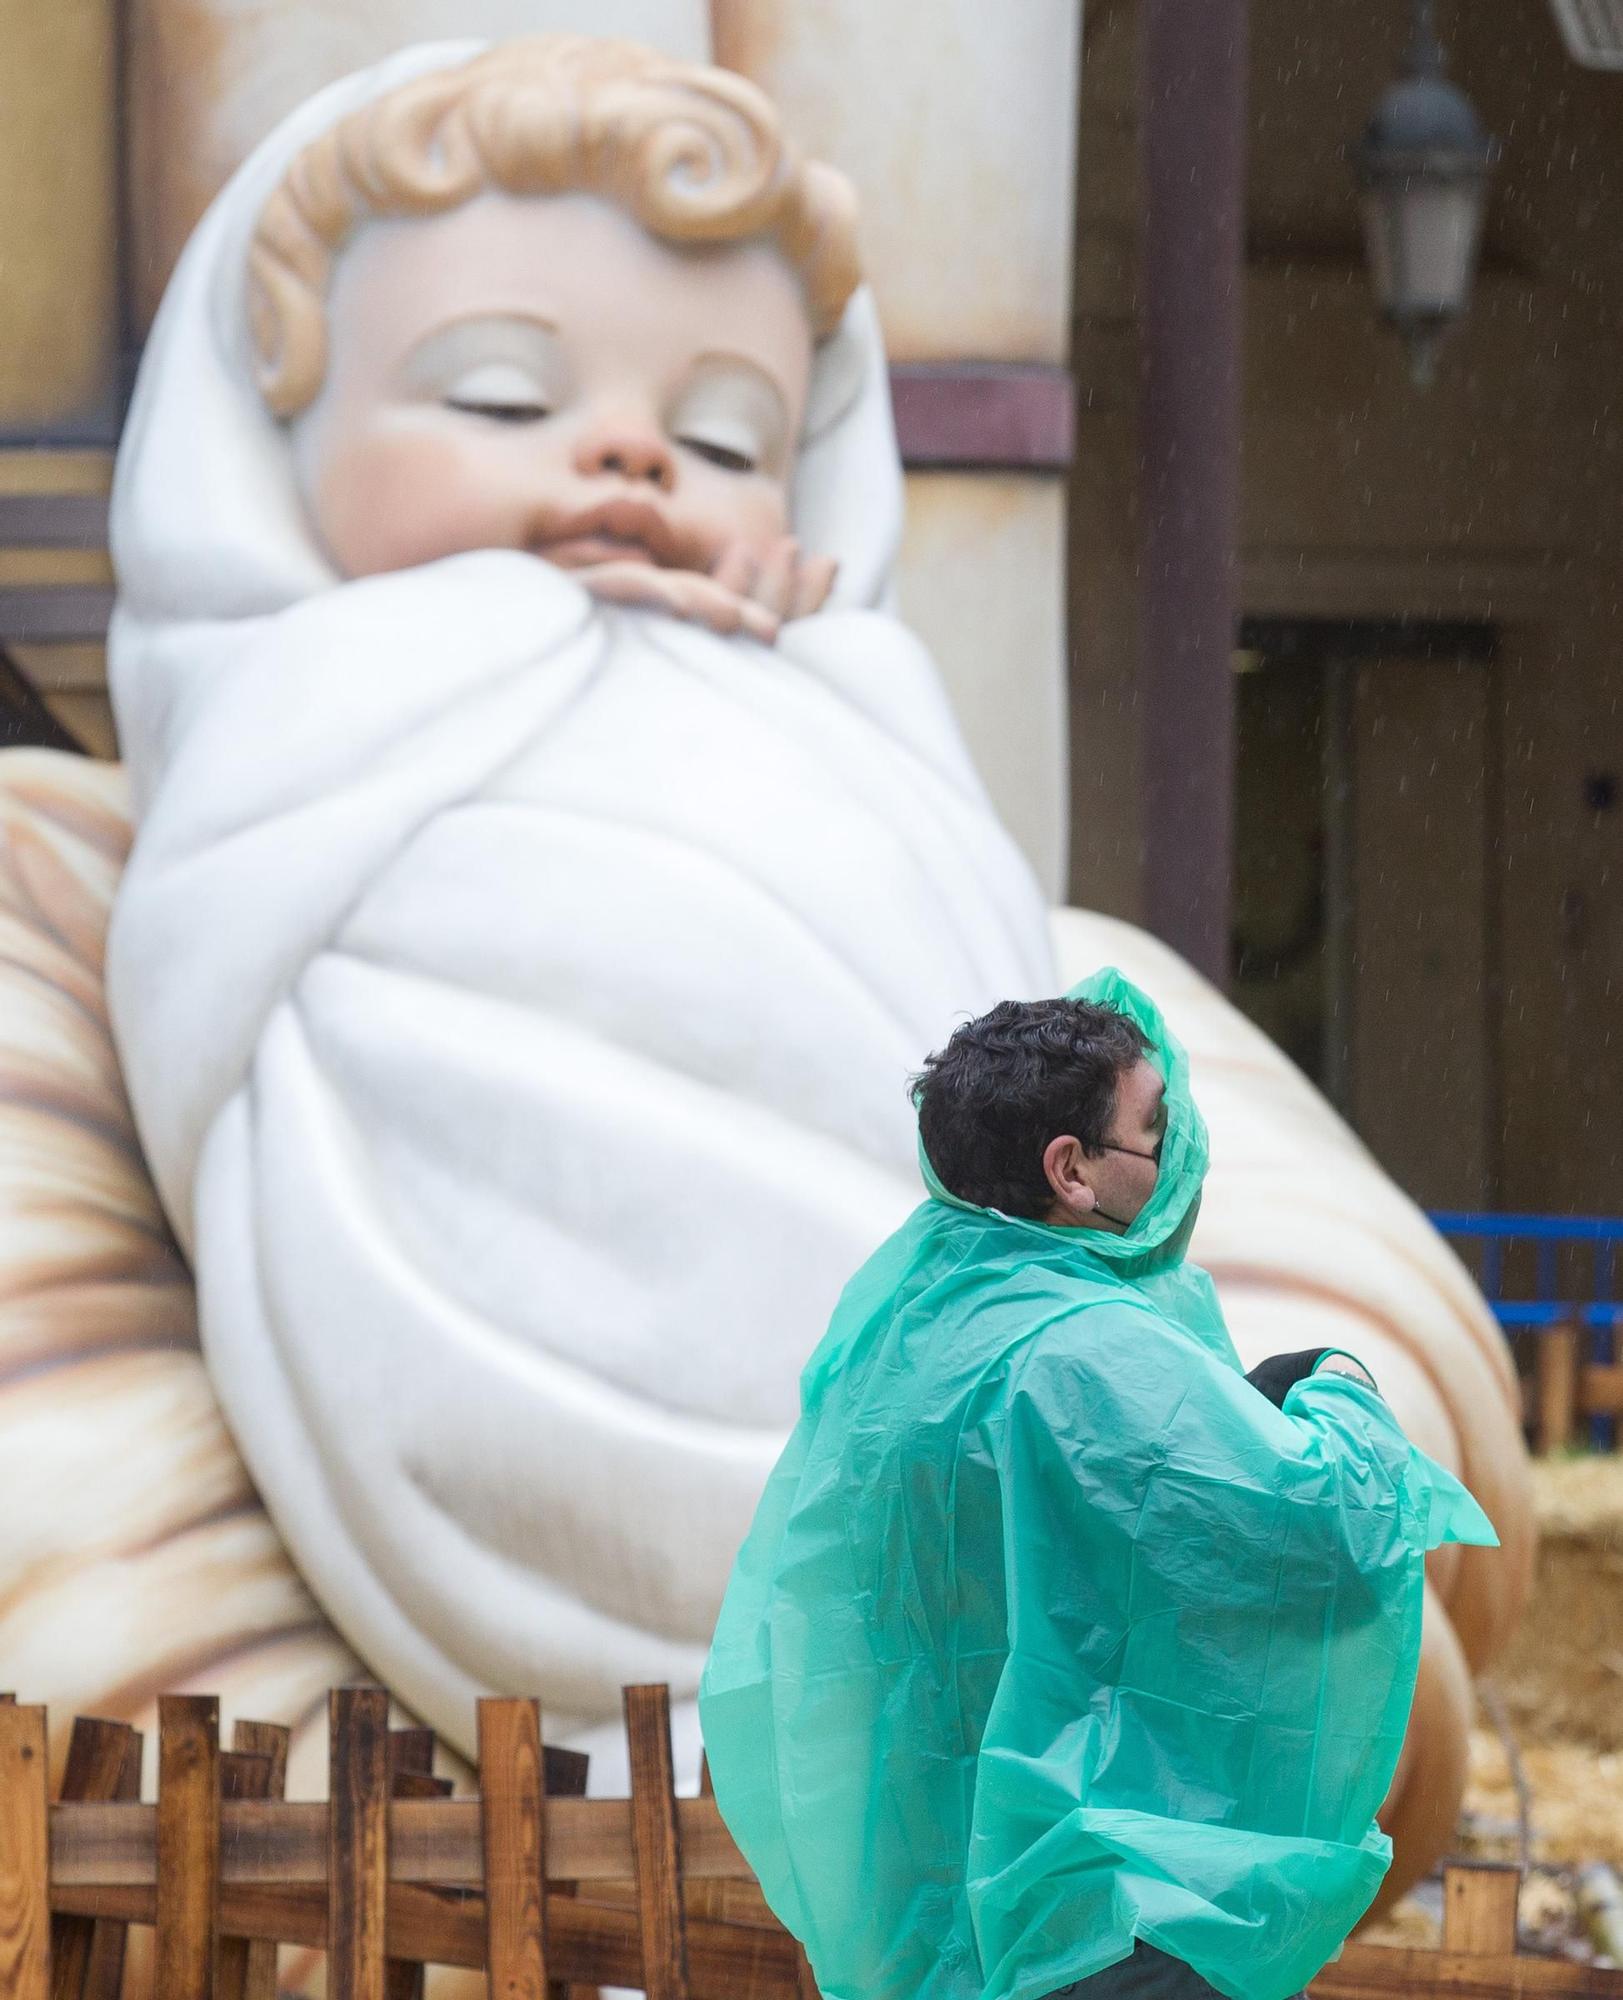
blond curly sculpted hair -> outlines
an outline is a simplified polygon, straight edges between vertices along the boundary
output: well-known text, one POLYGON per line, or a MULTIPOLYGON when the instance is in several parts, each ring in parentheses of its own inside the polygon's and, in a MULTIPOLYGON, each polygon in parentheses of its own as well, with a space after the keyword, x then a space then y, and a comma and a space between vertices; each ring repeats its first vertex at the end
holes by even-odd
POLYGON ((584 191, 615 201, 652 233, 675 244, 725 244, 759 236, 772 240, 802 277, 816 337, 832 333, 859 278, 854 189, 837 169, 801 159, 783 136, 775 107, 753 84, 719 68, 678 62, 631 41, 542 34, 504 43, 463 64, 418 78, 357 109, 300 151, 261 212, 248 252, 248 313, 260 389, 274 414, 288 419, 307 407, 321 388, 327 365, 326 292, 336 255, 365 219, 437 215, 492 189, 524 197, 584 191))

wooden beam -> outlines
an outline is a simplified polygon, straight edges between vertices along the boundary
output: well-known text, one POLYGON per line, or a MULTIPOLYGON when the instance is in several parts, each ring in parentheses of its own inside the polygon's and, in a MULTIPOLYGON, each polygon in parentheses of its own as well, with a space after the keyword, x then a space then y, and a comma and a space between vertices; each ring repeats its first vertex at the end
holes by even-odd
MULTIPOLYGON (((1310 2000, 1548 2000, 1623 2000, 1623 1972, 1562 1961, 1351 1944, 1309 1984, 1310 2000)), ((688 1936, 692 1992, 696 2000, 734 2000, 741 1990, 758 2000, 798 2000, 795 1943, 784 1930, 689 1921, 688 1936)), ((635 1986, 639 1957, 635 1913, 548 1895, 550 1972, 573 1983, 635 1986)), ((478 1896, 451 1906, 425 1889, 397 1884, 389 1891, 388 1946, 391 1954, 476 1969, 483 1965, 485 1912, 478 1896)), ((319 1949, 326 1938, 326 1895, 313 1884, 278 1889, 248 1886, 223 1891, 222 1927, 227 1934, 256 1936, 319 1949)), ((152 1923, 152 1888, 53 1890, 53 1908, 126 1922, 152 1923)))
POLYGON ((478 1758, 486 1904, 488 1984, 493 2000, 545 2000, 548 1980, 545 1929, 545 1811, 540 1713, 536 1701, 482 1699, 478 1705, 478 1758))
MULTIPOLYGON (((391 1731, 391 1796, 397 1799, 433 1799, 450 1797, 455 1789, 451 1780, 432 1775, 433 1741, 432 1731, 391 1731), (417 1746, 415 1738, 427 1738, 426 1753, 417 1746), (408 1768, 414 1763, 423 1765, 421 1769, 408 1768)), ((389 1959, 386 1983, 387 2000, 424 2000, 425 1977, 422 1965, 404 1959, 389 1959)))
MULTIPOLYGON (((544 1791, 549 1802, 543 1861, 550 1852, 554 1822, 551 1801, 558 1797, 584 1798, 587 1788, 590 1761, 588 1753, 542 1744, 544 1791)), ((549 1971, 547 2000, 597 2000, 595 1995, 585 1991, 574 1993, 567 1981, 558 1977, 552 1965, 553 1954, 548 1946, 549 1971)), ((578 1883, 558 1879, 555 1872, 549 1876, 549 1908, 551 1896, 575 1896, 578 1892, 578 1883)))
POLYGON ((1578 1410, 1579 1354, 1580 1331, 1572 1323, 1561 1323, 1542 1328, 1535 1337, 1534 1359, 1536 1404, 1535 1429, 1535 1450, 1543 1456, 1568 1446, 1575 1434, 1578 1410))
POLYGON ((1069 467, 1075 453, 1075 400, 1073 380, 1068 370, 1057 366, 980 362, 937 362, 893 364, 890 379, 898 442, 908 469, 967 469, 976 471, 1061 472, 1069 467))
POLYGON ((647 2000, 688 2000, 689 1977, 682 1892, 683 1862, 675 1794, 669 1715, 669 1690, 665 1684, 626 1686, 622 1691, 632 1795, 633 1844, 643 1965, 641 1984, 647 2000))
MULTIPOLYGON (((269 1797, 273 1773, 272 1755, 238 1750, 220 1754, 222 1799, 263 1799, 269 1797)), ((251 1954, 256 1948, 248 1939, 223 1937, 219 1941, 216 1966, 217 2000, 251 2000, 251 1954)))
POLYGON ((47 1752, 46 1709, 0 1702, 0 1992, 9 2000, 51 2000, 50 1911, 48 1892, 47 1752))
POLYGON ((1520 1871, 1514 1866, 1447 1866, 1444 1872, 1443 1946, 1444 1952, 1514 1956, 1517 1946, 1517 1919, 1520 1871))
MULTIPOLYGON (((233 1730, 233 1750, 263 1759, 267 1772, 264 1797, 280 1802, 284 1795, 291 1731, 287 1726, 238 1719, 233 1730)), ((264 1940, 247 1940, 243 1965, 242 2000, 277 2000, 277 1961, 275 1944, 264 1940)))
POLYGON ((1139 434, 1142 453, 1141 656, 1134 698, 1142 704, 1142 822, 1144 907, 1147 927, 1223 991, 1228 986, 1232 895, 1234 716, 1232 656, 1237 634, 1240 449, 1242 441, 1241 317, 1246 144, 1247 0, 1141 0, 1140 125, 1143 172, 1142 244, 1143 368, 1139 434))
MULTIPOLYGON (((155 1990, 166 2000, 214 2000, 220 1881, 220 1779, 217 1698, 210 1696, 161 1696, 159 1702, 159 1789, 155 1831, 155 1990)), ((114 1806, 102 1810, 129 1811, 139 1808, 114 1806)))
MULTIPOLYGON (((221 1809, 223 1881, 228 1884, 325 1882, 329 1809, 319 1802, 227 1802, 221 1809)), ((150 1804, 54 1805, 50 1813, 52 1879, 63 1885, 145 1886, 154 1881, 156 1812, 150 1804)), ((482 1849, 479 1801, 455 1798, 447 1800, 398 1800, 389 1807, 390 1880, 474 1887, 481 1881, 482 1849)), ((548 1807, 548 1880, 634 1882, 630 1800, 551 1798, 548 1807)), ((684 1876, 750 1882, 755 1879, 712 1800, 683 1797, 675 1800, 684 1876)))
MULTIPOLYGON (((128 1937, 127 1925, 100 1922, 94 1926, 88 1962, 77 2000, 120 2000, 124 1990, 124 1971, 128 1937)), ((121 1800, 138 1802, 142 1792, 143 1734, 131 1729, 116 1797, 121 1800)), ((244 2000, 276 2000, 274 1984, 267 1995, 244 1994, 244 2000)), ((58 2000, 63 1999, 58 1986, 58 2000)))
MULTIPOLYGON (((62 1800, 110 1802, 139 1797, 140 1737, 126 1723, 81 1717, 73 1722, 61 1791, 62 1800)), ((52 1929, 52 1972, 54 2000, 108 2000, 120 1991, 125 1944, 125 1927, 77 1918, 57 1918, 52 1929)))
POLYGON ((1309 1983, 1309 2000, 1623 2000, 1623 1971, 1553 1959, 1347 1944, 1341 1955, 1309 1983))
POLYGON ((389 1730, 389 1758, 391 1774, 432 1775, 435 1749, 435 1735, 431 1729, 419 1725, 389 1730))
POLYGON ((1580 1369, 1578 1400, 1580 1412, 1585 1415, 1623 1413, 1623 1364, 1588 1364, 1580 1369))
POLYGON ((327 1992, 330 2000, 386 2000, 390 1789, 388 1695, 384 1689, 370 1686, 334 1689, 329 1698, 330 1738, 329 1765, 331 1799, 327 1867, 331 1887, 327 1943, 327 1992))
MULTIPOLYGON (((734 2000, 744 1991, 754 2000, 799 2000, 794 1941, 783 1929, 691 1921, 686 1927, 692 2000, 734 2000)), ((549 1894, 546 1914, 550 1975, 573 1984, 637 1985, 642 1965, 637 1912, 549 1894)), ((424 1886, 391 1884, 386 1912, 389 1955, 478 1969, 484 1964, 485 1915, 482 1897, 472 1895, 452 1903, 424 1886)), ((320 1949, 327 1940, 327 1896, 321 1884, 227 1886, 221 1894, 222 1932, 320 1949)), ((51 1901, 55 1911, 141 1923, 153 1921, 154 1893, 150 1886, 59 1888, 53 1885, 51 1901)))
POLYGON ((116 593, 109 585, 0 585, 0 645, 47 643, 92 643, 104 640, 116 593))
POLYGON ((1559 601, 1566 569, 1563 550, 1508 548, 1469 552, 1411 547, 1285 547, 1246 548, 1241 554, 1242 602, 1248 617, 1378 623, 1396 618, 1428 622, 1511 623, 1547 619, 1559 601))
POLYGON ((590 1760, 588 1752, 543 1744, 543 1770, 545 1791, 549 1798, 558 1796, 583 1797, 586 1791, 590 1760))
POLYGON ((0 493, 0 548, 105 549, 108 539, 109 500, 105 494, 59 493, 0 493))

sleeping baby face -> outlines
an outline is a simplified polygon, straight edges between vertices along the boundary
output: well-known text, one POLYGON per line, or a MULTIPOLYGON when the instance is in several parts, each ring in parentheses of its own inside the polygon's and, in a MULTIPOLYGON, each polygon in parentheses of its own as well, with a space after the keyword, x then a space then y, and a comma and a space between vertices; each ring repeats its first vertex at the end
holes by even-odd
POLYGON ((439 217, 368 223, 338 260, 328 304, 329 366, 320 396, 294 423, 295 460, 307 510, 335 566, 347 577, 400 569, 476 548, 524 549, 571 570, 603 597, 661 606, 720 628, 774 637, 778 620, 816 607, 832 579, 788 542, 788 488, 812 370, 812 336, 800 280, 774 247, 760 240, 688 251, 660 241, 614 205, 588 194, 526 199, 490 192, 439 217))

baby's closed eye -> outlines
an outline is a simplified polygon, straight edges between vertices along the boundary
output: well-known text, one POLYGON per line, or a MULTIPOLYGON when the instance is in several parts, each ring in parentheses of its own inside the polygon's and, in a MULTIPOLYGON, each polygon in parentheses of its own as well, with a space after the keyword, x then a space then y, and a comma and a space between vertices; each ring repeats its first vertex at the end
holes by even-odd
POLYGON ((666 413, 666 429, 679 446, 727 472, 742 474, 780 469, 788 448, 788 418, 778 391, 755 367, 743 361, 712 357, 701 364, 666 413))
POLYGON ((758 459, 748 451, 715 440, 696 436, 684 435, 677 438, 677 443, 689 451, 724 470, 740 474, 756 471, 758 459))
POLYGON ((442 401, 452 409, 506 423, 537 422, 551 413, 552 405, 533 376, 524 367, 509 361, 489 361, 461 373, 446 391, 442 401))
POLYGON ((425 397, 460 413, 509 424, 538 422, 558 410, 571 394, 572 376, 568 358, 554 328, 524 316, 496 314, 457 320, 439 327, 414 347, 404 363, 403 387, 412 397, 425 397))

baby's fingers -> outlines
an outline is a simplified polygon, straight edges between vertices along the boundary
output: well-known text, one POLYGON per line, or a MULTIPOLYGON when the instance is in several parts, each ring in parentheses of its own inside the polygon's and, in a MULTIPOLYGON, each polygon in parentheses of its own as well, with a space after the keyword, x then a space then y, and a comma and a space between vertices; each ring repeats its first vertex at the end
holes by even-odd
POLYGON ((780 619, 789 614, 798 585, 801 558, 798 541, 786 536, 774 546, 761 562, 753 589, 746 594, 780 619))
POLYGON ((680 602, 683 615, 721 634, 742 632, 768 645, 775 642, 781 621, 774 613, 730 590, 716 578, 689 573, 682 576, 680 602))
POLYGON ((801 557, 796 575, 792 596, 785 614, 786 619, 795 619, 811 615, 822 607, 831 592, 838 570, 837 559, 825 556, 801 557))
POLYGON ((596 596, 604 601, 662 611, 725 635, 743 632, 767 645, 775 642, 781 622, 777 615, 739 595, 716 578, 689 571, 667 570, 632 561, 614 561, 580 570, 578 579, 596 596))
POLYGON ((626 560, 587 566, 577 572, 578 580, 599 600, 625 605, 657 608, 670 607, 670 593, 663 580, 665 574, 644 563, 626 560))
POLYGON ((750 595, 756 580, 758 565, 757 557, 746 540, 738 539, 727 546, 711 571, 711 578, 723 588, 742 598, 750 595))

